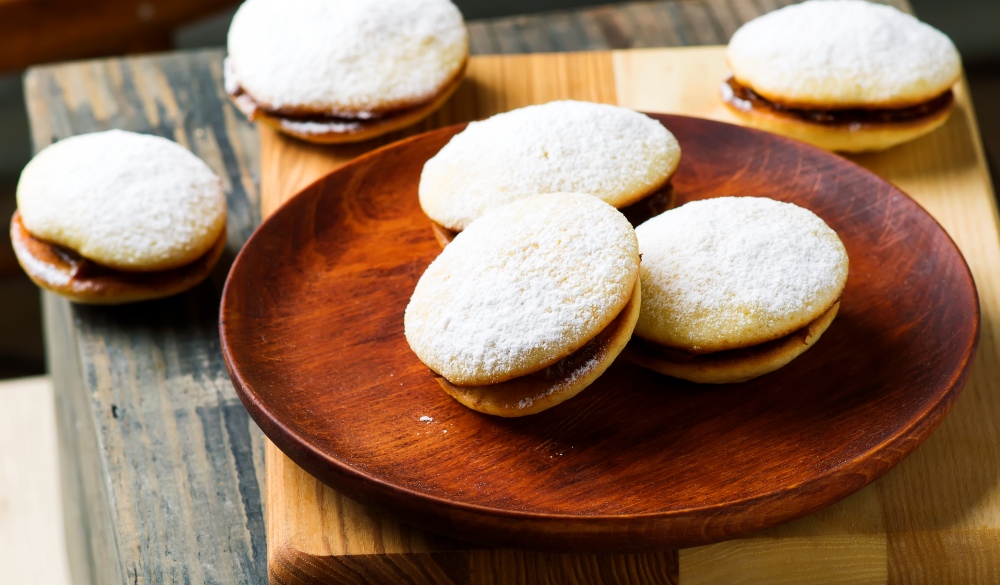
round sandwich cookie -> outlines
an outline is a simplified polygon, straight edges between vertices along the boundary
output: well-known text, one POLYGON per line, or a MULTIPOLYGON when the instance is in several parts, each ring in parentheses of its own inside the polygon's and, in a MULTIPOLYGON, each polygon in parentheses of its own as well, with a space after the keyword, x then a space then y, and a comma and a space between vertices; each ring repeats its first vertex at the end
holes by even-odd
POLYGON ((635 334, 626 354, 634 362, 667 375, 701 383, 742 382, 781 368, 814 344, 836 316, 848 277, 848 257, 839 236, 812 212, 796 205, 758 197, 726 197, 692 202, 653 218, 636 229, 642 260, 641 277, 643 300, 635 334))
POLYGON ((892 7, 858 0, 812 0, 773 11, 744 24, 733 36, 725 53, 733 76, 722 84, 721 96, 728 109, 747 125, 794 138, 831 150, 849 152, 882 150, 929 133, 946 122, 955 102, 951 87, 958 81, 961 71, 960 57, 952 41, 940 31, 892 7))
POLYGON ((442 105, 461 83, 470 50, 467 32, 460 11, 448 0, 246 0, 236 12, 228 34, 228 55, 224 69, 226 90, 238 108, 252 120, 258 120, 286 134, 315 143, 347 143, 370 139, 417 123, 442 105))
POLYGON ((433 222, 436 236, 444 244, 489 210, 538 193, 563 192, 589 193, 623 211, 629 219, 638 223, 670 207, 673 201, 669 182, 679 164, 681 149, 675 137, 658 121, 627 108, 580 101, 556 101, 502 113, 480 122, 472 122, 424 165, 419 185, 419 200, 424 211, 433 222))
POLYGON ((165 138, 114 130, 70 137, 41 150, 23 170, 16 190, 18 209, 11 222, 11 238, 19 263, 36 284, 83 304, 116 304, 165 297, 189 289, 206 278, 226 246, 226 200, 221 181, 205 163, 185 148, 165 138))
POLYGON ((638 245, 633 228, 620 212, 591 195, 558 193, 526 198, 488 212, 462 232, 429 266, 418 282, 405 312, 404 328, 407 341, 420 360, 439 376, 441 387, 463 405, 486 414, 514 417, 537 413, 575 396, 600 376, 626 346, 639 315, 640 298, 638 245))

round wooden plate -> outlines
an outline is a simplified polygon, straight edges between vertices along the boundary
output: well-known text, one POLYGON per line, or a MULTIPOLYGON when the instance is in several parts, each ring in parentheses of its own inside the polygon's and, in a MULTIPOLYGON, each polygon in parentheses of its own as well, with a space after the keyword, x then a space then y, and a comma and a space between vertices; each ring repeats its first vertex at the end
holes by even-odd
POLYGON ((396 143, 352 162, 303 191, 268 219, 247 242, 232 268, 223 297, 220 320, 222 348, 243 404, 268 437, 296 463, 334 488, 429 531, 492 545, 571 551, 641 551, 700 545, 761 530, 825 507, 870 483, 914 450, 940 424, 965 383, 978 340, 979 308, 974 283, 962 255, 940 226, 910 198, 877 176, 835 155, 770 134, 706 120, 656 115, 679 139, 684 156, 674 181, 678 202, 729 195, 767 196, 811 209, 841 235, 850 257, 850 275, 839 316, 815 347, 779 371, 740 385, 702 386, 665 377, 619 360, 593 385, 574 398, 541 414, 517 419, 496 418, 471 411, 447 396, 403 339, 403 312, 418 278, 441 249, 417 201, 417 184, 422 167, 462 126, 446 128, 396 143))

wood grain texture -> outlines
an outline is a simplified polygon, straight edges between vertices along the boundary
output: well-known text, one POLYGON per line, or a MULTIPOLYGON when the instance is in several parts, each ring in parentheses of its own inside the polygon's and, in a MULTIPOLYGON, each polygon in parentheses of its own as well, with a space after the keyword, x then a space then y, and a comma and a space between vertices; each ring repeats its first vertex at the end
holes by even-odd
MULTIPOLYGON (((872 486, 828 509, 754 537, 681 552, 681 581, 687 583, 880 583, 991 582, 997 564, 990 552, 997 544, 996 486, 1000 475, 988 453, 997 451, 1000 438, 988 420, 999 407, 993 403, 996 363, 996 269, 999 264, 995 206, 964 84, 958 88, 960 106, 950 123, 929 137, 882 154, 860 157, 856 160, 898 183, 942 222, 966 254, 983 298, 983 330, 979 356, 966 394, 938 432, 907 461, 872 486), (937 476, 933 472, 959 452, 961 468, 947 467, 948 472, 937 476), (951 512, 939 525, 958 529, 936 530, 931 519, 942 514, 943 509, 951 512), (963 486, 970 481, 979 488, 965 493, 963 486), (913 483, 907 469, 920 468, 913 483), (934 499, 922 498, 930 490, 934 499), (908 531, 916 523, 920 531, 908 531), (976 211, 964 212, 966 204, 976 211), (960 580, 945 577, 954 573, 960 580)), ((692 49, 669 51, 632 51, 613 54, 617 100, 624 105, 649 110, 690 114, 725 120, 730 118, 716 99, 717 83, 726 71, 720 48, 692 49)), ((319 483, 300 471, 297 480, 319 483)), ((324 167, 314 160, 316 173, 324 167)), ((282 456, 278 463, 290 465, 282 456)))
MULTIPOLYGON (((673 583, 677 575, 676 553, 587 555, 528 552, 505 549, 487 549, 417 531, 394 519, 371 510, 334 491, 298 467, 269 442, 266 453, 267 469, 268 550, 270 577, 274 583, 411 583, 413 567, 421 567, 422 582, 488 584, 584 584, 673 583)), ((261 192, 265 217, 302 188, 358 155, 396 139, 436 127, 484 117, 513 108, 558 99, 572 98, 611 103, 615 101, 610 55, 581 53, 553 55, 483 56, 471 59, 467 82, 443 109, 416 128, 368 143, 344 147, 316 147, 287 138, 261 126, 261 150, 272 155, 262 159, 261 192)))
MULTIPOLYGON (((469 22, 472 54, 504 54, 598 50, 697 45, 719 45, 727 43, 732 33, 745 22, 765 13, 802 0, 662 0, 654 1, 623 2, 588 8, 498 18, 469 22)), ((906 12, 913 12, 907 0, 874 0, 879 3, 891 5, 906 12)))
POLYGON ((659 554, 611 554, 589 555, 529 552, 505 549, 489 549, 433 535, 406 525, 357 503, 322 484, 293 464, 269 441, 267 447, 267 491, 270 502, 296 502, 295 506, 268 507, 269 566, 271 582, 278 584, 317 583, 442 583, 486 585, 673 583, 676 577, 676 553, 669 551, 659 554))
POLYGON ((73 134, 116 127, 165 136, 191 149, 222 177, 229 207, 228 252, 208 282, 183 295, 160 301, 110 308, 75 306, 46 292, 44 304, 49 362, 55 386, 65 475, 65 506, 74 521, 70 555, 74 580, 83 583, 266 583, 266 559, 262 504, 263 446, 261 436, 236 398, 221 359, 215 325, 217 303, 228 264, 259 220, 256 174, 258 154, 254 130, 232 110, 221 86, 221 53, 205 52, 196 54, 103 61, 35 69, 25 77, 36 150, 73 134))
MULTIPOLYGON (((885 570, 888 583, 991 583, 1000 573, 1000 563, 992 552, 1000 545, 1000 468, 992 454, 1000 452, 1000 434, 992 420, 999 413, 1000 347, 996 346, 1000 311, 1000 253, 996 203, 965 82, 956 87, 957 108, 947 125, 928 136, 885 152, 850 157, 908 192, 944 226, 966 256, 979 290, 982 309, 982 332, 979 354, 963 397, 938 431, 926 443, 896 469, 855 496, 812 517, 754 537, 681 552, 681 581, 696 583, 754 583, 758 573, 784 575, 776 583, 796 583, 796 570, 774 571, 779 566, 815 569, 809 583, 868 583, 873 571, 885 570), (850 538, 856 554, 818 555, 808 551, 822 550, 831 537, 850 538)), ((715 98, 718 78, 727 72, 720 48, 679 49, 667 57, 657 50, 615 53, 616 86, 620 104, 653 111, 680 112, 725 121, 733 120, 715 98), (696 76, 686 75, 687 68, 701 72, 696 76), (683 82, 685 92, 675 90, 683 82)))
POLYGON ((484 544, 542 550, 644 552, 705 544, 753 533, 825 507, 866 485, 903 459, 938 426, 964 385, 978 337, 979 309, 970 273, 956 247, 930 216, 895 187, 840 157, 774 135, 696 118, 660 116, 680 142, 684 157, 672 181, 678 203, 736 194, 790 201, 815 212, 841 236, 851 261, 851 273, 838 317, 814 349, 778 371, 742 384, 701 386, 665 377, 620 359, 580 395, 541 414, 511 420, 481 415, 460 405, 440 390, 434 376, 411 351, 403 334, 402 315, 419 276, 441 251, 416 196, 422 166, 465 126, 457 125, 402 141, 356 160, 303 191, 265 222, 245 245, 228 278, 220 316, 222 348, 241 399, 265 434, 297 463, 332 487, 428 530, 484 544))

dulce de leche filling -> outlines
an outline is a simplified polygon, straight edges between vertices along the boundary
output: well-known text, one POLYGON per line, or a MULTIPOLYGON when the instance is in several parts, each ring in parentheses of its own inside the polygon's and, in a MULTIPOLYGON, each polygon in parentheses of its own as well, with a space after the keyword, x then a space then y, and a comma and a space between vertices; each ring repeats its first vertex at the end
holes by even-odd
POLYGON ((172 269, 148 272, 124 271, 109 267, 83 257, 73 250, 37 238, 25 228, 19 214, 15 213, 12 221, 11 232, 12 243, 21 263, 32 278, 51 286, 98 294, 108 291, 119 291, 127 289, 154 289, 158 287, 173 287, 188 280, 202 277, 215 263, 225 245, 225 235, 220 236, 219 240, 203 255, 191 263, 172 269))
POLYGON ((295 124, 308 124, 327 125, 331 127, 340 129, 347 127, 352 129, 380 123, 390 118, 405 115, 411 111, 419 108, 419 106, 382 113, 367 113, 363 115, 351 116, 344 115, 291 113, 262 106, 239 85, 230 94, 240 107, 242 111, 252 119, 257 113, 261 112, 271 117, 295 124))
POLYGON ((261 117, 277 122, 283 129, 294 134, 320 136, 348 136, 376 132, 380 129, 395 129, 417 122, 430 113, 429 108, 436 108, 456 90, 462 81, 465 69, 464 65, 451 80, 441 88, 438 93, 421 101, 399 106, 394 109, 382 111, 367 111, 352 113, 330 113, 300 112, 268 107, 257 102, 236 80, 234 74, 227 70, 226 75, 226 90, 239 110, 251 120, 255 120, 261 117))
POLYGON ((803 327, 785 336, 767 342, 745 347, 700 354, 692 353, 659 344, 655 342, 634 336, 630 343, 630 349, 660 361, 677 364, 714 363, 730 363, 747 361, 781 352, 782 349, 796 345, 808 345, 809 339, 826 320, 832 312, 839 309, 839 300, 821 315, 803 327))
POLYGON ((464 404, 474 408, 473 404, 489 404, 493 409, 506 410, 517 410, 530 408, 536 401, 568 391, 579 392, 581 382, 607 366, 617 355, 631 331, 639 307, 639 297, 634 290, 632 298, 615 318, 599 333, 574 352, 553 364, 533 373, 499 383, 475 386, 459 386, 438 375, 437 380, 444 390, 464 404))
POLYGON ((954 103, 954 95, 951 89, 932 99, 917 105, 898 109, 856 108, 820 110, 788 107, 769 100, 758 94, 752 89, 739 83, 731 75, 722 86, 723 99, 733 107, 743 112, 764 111, 812 123, 831 126, 846 125, 895 124, 920 121, 934 116, 949 108, 954 103))

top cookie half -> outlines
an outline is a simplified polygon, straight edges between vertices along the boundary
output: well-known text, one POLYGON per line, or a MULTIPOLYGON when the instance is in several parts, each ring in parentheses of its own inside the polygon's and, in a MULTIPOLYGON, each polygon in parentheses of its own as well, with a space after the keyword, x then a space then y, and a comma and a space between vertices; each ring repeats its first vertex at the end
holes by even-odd
POLYGON ((699 354, 751 346, 777 339, 802 328, 823 315, 843 295, 848 275, 847 251, 836 233, 811 211, 792 204, 759 197, 725 197, 691 202, 657 216, 636 228, 642 259, 641 275, 643 302, 635 334, 655 343, 690 353, 699 354))
POLYGON ((182 146, 161 137, 112 130, 66 138, 44 149, 23 169, 17 189, 17 202, 23 225, 36 238, 68 248, 101 265, 120 270, 141 272, 165 270, 191 263, 209 251, 223 233, 226 221, 226 199, 220 179, 203 161, 182 146))
POLYGON ((727 48, 727 60, 736 80, 769 100, 784 106, 813 109, 844 109, 848 108, 897 109, 924 103, 944 93, 959 79, 961 65, 959 54, 950 39, 938 30, 894 8, 858 0, 811 0, 774 11, 749 22, 736 31, 727 48))
POLYGON ((364 119, 427 103, 461 73, 468 55, 468 37, 461 14, 449 0, 247 0, 237 11, 228 34, 228 67, 235 79, 226 80, 241 87, 264 109, 288 115, 319 114, 364 119))
POLYGON ((432 262, 418 282, 405 313, 404 328, 407 341, 423 363, 456 385, 476 385, 497 383, 539 371, 576 351, 609 325, 632 298, 639 271, 638 245, 634 230, 622 214, 604 202, 586 194, 549 194, 523 199, 490 212, 469 226, 432 262))
POLYGON ((681 150, 675 137, 656 120, 627 108, 579 101, 556 101, 499 114, 484 121, 471 123, 425 164, 419 184, 419 199, 424 212, 435 222, 451 230, 461 231, 475 219, 489 210, 537 193, 570 192, 591 194, 618 208, 632 204, 662 187, 674 173, 679 163, 681 150))

